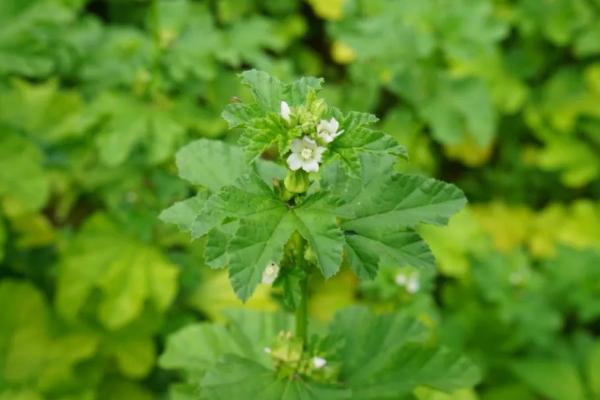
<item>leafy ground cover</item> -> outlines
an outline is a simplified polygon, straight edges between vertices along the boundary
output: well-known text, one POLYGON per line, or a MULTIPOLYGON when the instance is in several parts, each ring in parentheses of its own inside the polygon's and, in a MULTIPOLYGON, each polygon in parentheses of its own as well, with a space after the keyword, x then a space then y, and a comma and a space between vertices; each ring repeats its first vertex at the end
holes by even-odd
MULTIPOLYGON (((240 349, 231 356, 244 359, 246 352, 259 352, 288 322, 276 311, 290 304, 282 289, 259 283, 253 290, 237 285, 236 293, 249 297, 243 308, 253 316, 246 321, 226 272, 210 269, 211 241, 195 240, 157 219, 162 210, 193 195, 201 197, 228 182, 231 171, 241 171, 244 158, 231 146, 241 138, 232 115, 221 118, 222 109, 250 99, 251 93, 238 78, 240 71, 257 68, 290 83, 302 75, 326 78, 321 96, 344 113, 357 110, 379 116, 368 129, 387 132, 406 149, 409 161, 400 161, 394 172, 375 174, 384 181, 401 172, 448 181, 463 190, 470 203, 444 226, 416 226, 417 232, 429 245, 436 260, 388 258, 367 262, 359 269, 322 267, 329 280, 314 276, 308 309, 314 329, 334 333, 357 320, 368 329, 401 329, 390 351, 400 351, 404 339, 452 348, 475 363, 481 380, 472 388, 442 384, 411 389, 405 394, 420 399, 600 399, 600 100, 600 5, 594 0, 488 0, 422 1, 362 0, 286 1, 240 0, 201 1, 3 0, 0 4, 0 306, 0 399, 32 400, 189 398, 188 378, 202 373, 209 384, 208 398, 221 398, 222 378, 207 366, 221 361, 219 349, 240 349), (228 169, 199 175, 194 168, 179 178, 186 167, 181 148, 188 143, 199 143, 195 150, 209 166, 217 153, 210 146, 231 149, 228 169), (189 348, 200 352, 189 360, 189 348)), ((340 347, 334 352, 342 363, 363 363, 363 355, 340 347)), ((230 374, 239 376, 260 366, 225 362, 230 374)), ((340 145, 350 168, 357 165, 354 153, 340 145)), ((364 386, 358 371, 346 370, 342 376, 353 376, 364 386)), ((433 383, 415 378, 415 385, 433 383)))

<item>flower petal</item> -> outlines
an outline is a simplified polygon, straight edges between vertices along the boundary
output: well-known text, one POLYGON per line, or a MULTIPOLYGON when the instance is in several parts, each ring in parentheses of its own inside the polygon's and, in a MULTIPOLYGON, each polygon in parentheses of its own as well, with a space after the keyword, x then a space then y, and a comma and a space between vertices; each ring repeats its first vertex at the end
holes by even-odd
POLYGON ((321 132, 328 129, 327 121, 325 120, 321 120, 317 126, 317 132, 321 132))
POLYGON ((321 138, 325 143, 329 143, 333 141, 333 137, 324 131, 322 131, 318 133, 319 138, 321 138))
POLYGON ((302 167, 302 162, 298 155, 296 153, 292 153, 287 159, 287 163, 289 167, 292 171, 296 171, 302 167))
POLYGON ((329 122, 329 125, 331 129, 332 133, 336 132, 339 127, 339 122, 333 117, 332 117, 329 122))
POLYGON ((317 160, 315 159, 312 160, 308 162, 306 162, 302 165, 302 169, 307 172, 317 172, 319 169, 319 164, 317 160))
POLYGON ((308 147, 312 148, 314 149, 317 145, 315 141, 309 137, 308 136, 304 136, 302 140, 303 141, 305 146, 308 147))
POLYGON ((282 117, 284 119, 289 122, 290 120, 290 110, 289 106, 286 101, 281 101, 280 106, 280 114, 282 117))
POLYGON ((292 152, 296 153, 300 153, 304 147, 303 141, 299 139, 294 139, 290 145, 292 152))

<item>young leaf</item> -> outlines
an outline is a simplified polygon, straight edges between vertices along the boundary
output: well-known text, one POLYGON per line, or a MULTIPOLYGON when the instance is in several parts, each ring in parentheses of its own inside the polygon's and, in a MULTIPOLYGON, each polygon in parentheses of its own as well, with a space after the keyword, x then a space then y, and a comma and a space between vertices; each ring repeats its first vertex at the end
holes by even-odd
POLYGON ((254 125, 245 127, 243 132, 239 139, 239 143, 244 149, 247 161, 252 162, 258 158, 272 145, 285 134, 285 128, 280 125, 278 121, 269 117, 265 117, 254 121, 254 125))
POLYGON ((283 97, 284 89, 284 83, 264 72, 255 70, 241 72, 242 83, 250 88, 257 103, 263 111, 272 112, 278 112, 283 97))
POLYGON ((298 106, 304 104, 307 96, 311 90, 318 92, 321 88, 321 86, 324 80, 321 78, 307 77, 303 77, 299 79, 286 86, 284 90, 285 94, 285 98, 288 100, 290 105, 294 106, 298 106))
MULTIPOLYGON (((361 168, 361 154, 371 154, 375 156, 384 156, 388 155, 395 156, 408 157, 406 149, 402 146, 391 136, 383 132, 370 129, 367 126, 377 121, 377 119, 374 115, 363 113, 351 112, 342 119, 340 126, 344 133, 337 138, 331 145, 331 151, 353 175, 359 175, 361 168)), ((336 114, 341 117, 341 113, 337 112, 336 114)))
POLYGON ((243 153, 238 147, 232 146, 220 141, 204 139, 200 139, 185 146, 177 152, 176 160, 180 177, 195 185, 201 185, 214 192, 225 186, 233 184, 242 174, 248 170, 243 158, 243 153))

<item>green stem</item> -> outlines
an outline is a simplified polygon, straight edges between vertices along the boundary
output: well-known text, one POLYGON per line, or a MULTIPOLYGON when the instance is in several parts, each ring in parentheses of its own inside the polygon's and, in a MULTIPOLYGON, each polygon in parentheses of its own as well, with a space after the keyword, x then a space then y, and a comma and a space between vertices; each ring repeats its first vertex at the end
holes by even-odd
POLYGON ((299 254, 297 258, 298 267, 304 270, 306 276, 300 281, 301 293, 301 299, 296 311, 296 336, 302 340, 304 346, 306 345, 308 333, 308 299, 309 295, 308 288, 308 272, 304 258, 304 242, 299 247, 299 254))
POLYGON ((304 278, 301 283, 302 296, 300 302, 296 311, 296 336, 300 338, 305 345, 307 340, 308 322, 308 279, 304 278))

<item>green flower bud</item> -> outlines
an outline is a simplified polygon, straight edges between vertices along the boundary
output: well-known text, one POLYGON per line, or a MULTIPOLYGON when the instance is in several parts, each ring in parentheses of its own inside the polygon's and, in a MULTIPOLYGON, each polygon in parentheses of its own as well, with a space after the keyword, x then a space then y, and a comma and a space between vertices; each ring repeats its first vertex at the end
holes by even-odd
POLYGON ((310 106, 310 111, 315 118, 317 119, 321 117, 325 112, 327 107, 326 102, 322 99, 316 99, 310 106))
POLYGON ((304 258, 305 260, 311 263, 316 263, 317 261, 316 255, 310 246, 305 249, 304 258))
POLYGON ((308 188, 309 184, 309 180, 308 175, 305 171, 301 170, 295 171, 289 171, 284 181, 285 188, 290 192, 295 193, 304 193, 308 188))
POLYGON ((301 361, 303 353, 303 344, 302 340, 296 337, 290 332, 280 332, 276 339, 276 341, 269 352, 272 356, 272 357, 285 363, 293 363, 297 364, 301 361))

